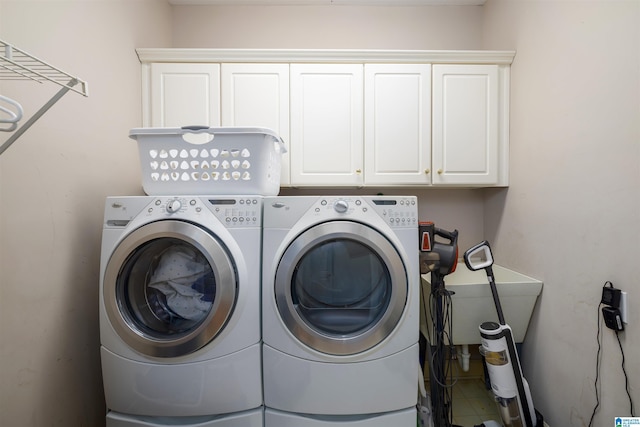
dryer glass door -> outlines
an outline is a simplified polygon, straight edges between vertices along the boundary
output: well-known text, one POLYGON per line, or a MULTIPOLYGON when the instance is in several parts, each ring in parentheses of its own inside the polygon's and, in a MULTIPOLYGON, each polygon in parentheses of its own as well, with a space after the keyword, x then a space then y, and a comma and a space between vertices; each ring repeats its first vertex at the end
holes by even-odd
POLYGON ((144 354, 159 357, 175 357, 191 353, 209 342, 221 331, 231 314, 235 301, 237 289, 237 280, 232 262, 224 245, 209 232, 193 224, 179 221, 161 221, 145 225, 131 233, 119 244, 110 260, 105 273, 104 298, 108 316, 118 335, 134 349, 144 354))
POLYGON ((371 228, 358 223, 338 221, 321 224, 308 230, 294 240, 283 255, 276 274, 276 301, 280 315, 291 332, 301 341, 310 347, 329 354, 342 355, 354 354, 372 347, 384 340, 397 324, 404 311, 407 295, 407 275, 401 258, 395 247, 383 235, 371 228))

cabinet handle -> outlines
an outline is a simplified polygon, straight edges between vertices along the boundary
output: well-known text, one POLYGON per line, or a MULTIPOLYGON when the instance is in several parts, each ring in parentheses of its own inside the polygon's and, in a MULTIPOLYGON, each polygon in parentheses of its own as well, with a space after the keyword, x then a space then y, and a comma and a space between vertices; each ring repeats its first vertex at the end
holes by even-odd
POLYGON ((356 169, 356 174, 361 174, 362 170, 361 172, 361 169, 356 169))
POLYGON ((424 170, 425 175, 426 174, 429 174, 430 172, 430 168, 429 170, 428 168, 424 170))
POLYGON ((437 172, 440 176, 443 172, 443 170, 442 169, 438 169, 437 172))

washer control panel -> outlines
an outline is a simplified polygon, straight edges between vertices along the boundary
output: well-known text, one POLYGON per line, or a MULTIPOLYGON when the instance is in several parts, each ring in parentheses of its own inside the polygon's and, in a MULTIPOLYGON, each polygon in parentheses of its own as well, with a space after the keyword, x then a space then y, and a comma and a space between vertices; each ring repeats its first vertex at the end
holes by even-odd
POLYGON ((210 208, 219 220, 229 227, 254 226, 261 226, 262 220, 261 221, 262 209, 260 199, 252 196, 232 199, 222 198, 209 198, 208 201, 210 208))
POLYGON ((320 198, 313 210, 319 214, 325 211, 329 210, 339 215, 352 216, 357 218, 360 213, 367 213, 373 209, 388 224, 393 227, 417 227, 418 221, 417 198, 414 196, 405 196, 401 197, 385 196, 342 197, 337 196, 320 198))
POLYGON ((167 202, 166 207, 166 211, 169 213, 175 213, 180 211, 182 207, 182 202, 178 199, 172 199, 167 202))
POLYGON ((148 213, 161 213, 169 217, 175 216, 184 219, 192 219, 196 222, 205 208, 211 211, 218 219, 222 223, 227 227, 260 226, 262 211, 260 200, 261 199, 253 196, 239 197, 218 197, 212 196, 206 197, 183 196, 175 197, 157 198, 148 208, 148 213))

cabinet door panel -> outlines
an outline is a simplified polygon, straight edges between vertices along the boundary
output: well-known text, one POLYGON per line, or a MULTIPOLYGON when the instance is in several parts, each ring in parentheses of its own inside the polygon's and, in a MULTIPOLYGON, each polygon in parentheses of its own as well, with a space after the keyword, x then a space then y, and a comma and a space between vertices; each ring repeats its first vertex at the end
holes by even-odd
MULTIPOLYGON (((221 64, 222 126, 229 126, 262 127, 272 129, 281 137, 289 151, 289 64, 242 64, 221 64)), ((281 184, 289 185, 289 155, 287 151, 282 157, 281 184)))
POLYGON ((192 125, 220 126, 220 66, 216 64, 155 63, 151 67, 151 103, 151 126, 160 127, 179 127, 192 125))
POLYGON ((433 166, 434 172, 432 180, 434 184, 452 184, 489 185, 498 183, 498 156, 499 92, 498 67, 494 65, 433 65, 433 166))
POLYGON ((338 64, 291 64, 291 185, 316 185, 321 186, 362 185, 363 114, 362 109, 363 88, 362 65, 338 64))
POLYGON ((431 96, 431 66, 426 64, 366 64, 365 69, 365 183, 373 185, 408 184, 430 184, 431 150, 430 132, 431 112, 430 104, 431 96))

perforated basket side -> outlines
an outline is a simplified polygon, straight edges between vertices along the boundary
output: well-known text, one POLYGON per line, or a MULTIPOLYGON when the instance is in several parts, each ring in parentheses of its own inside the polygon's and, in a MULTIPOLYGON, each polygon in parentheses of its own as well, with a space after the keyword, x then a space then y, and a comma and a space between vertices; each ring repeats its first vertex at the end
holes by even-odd
MULTIPOLYGON (((135 138, 138 142, 142 173, 143 190, 150 195, 185 194, 243 194, 278 195, 280 183, 281 140, 268 133, 258 132, 225 132, 213 133, 214 137, 212 141, 195 145, 186 142, 180 132, 165 132, 150 132, 136 133, 135 138)), ((216 132, 213 127, 209 132, 216 132)))

